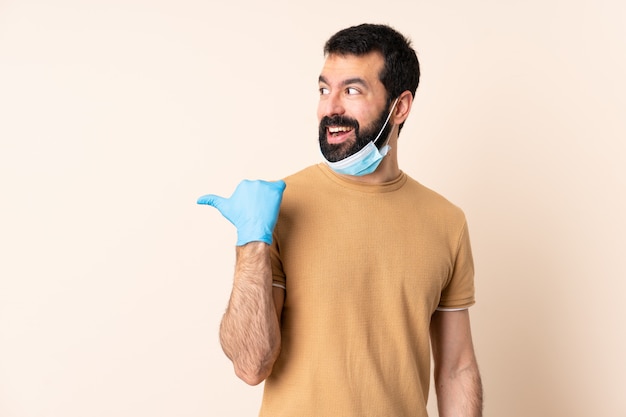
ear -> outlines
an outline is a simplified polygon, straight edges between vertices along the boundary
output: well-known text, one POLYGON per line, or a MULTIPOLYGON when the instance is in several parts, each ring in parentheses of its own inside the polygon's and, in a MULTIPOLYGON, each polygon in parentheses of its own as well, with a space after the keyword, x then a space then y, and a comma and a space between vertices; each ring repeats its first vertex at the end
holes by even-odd
POLYGON ((400 95, 394 111, 392 120, 394 124, 400 124, 404 122, 407 118, 410 112, 412 105, 413 100, 413 96, 410 91, 406 90, 400 95))

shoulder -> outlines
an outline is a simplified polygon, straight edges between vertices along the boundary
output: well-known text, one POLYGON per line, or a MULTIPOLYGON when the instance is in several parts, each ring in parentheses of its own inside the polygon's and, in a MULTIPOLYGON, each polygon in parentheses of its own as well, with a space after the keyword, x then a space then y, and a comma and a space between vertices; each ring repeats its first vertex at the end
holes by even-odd
POLYGON ((328 179, 319 164, 309 166, 284 178, 286 186, 284 197, 290 198, 291 196, 305 194, 318 194, 326 191, 328 186, 328 179))
POLYGON ((312 165, 285 177, 283 179, 286 185, 285 192, 284 190, 281 209, 284 209, 295 203, 305 201, 311 198, 316 194, 320 195, 320 185, 323 181, 323 175, 320 169, 317 165, 312 165))
POLYGON ((318 165, 312 165, 285 177, 284 180, 287 184, 296 184, 301 182, 306 181, 318 176, 321 173, 318 165))
POLYGON ((465 217, 463 210, 458 206, 440 193, 424 185, 407 175, 407 181, 404 188, 408 195, 409 195, 414 199, 414 203, 423 208, 443 216, 457 218, 464 221, 465 217))

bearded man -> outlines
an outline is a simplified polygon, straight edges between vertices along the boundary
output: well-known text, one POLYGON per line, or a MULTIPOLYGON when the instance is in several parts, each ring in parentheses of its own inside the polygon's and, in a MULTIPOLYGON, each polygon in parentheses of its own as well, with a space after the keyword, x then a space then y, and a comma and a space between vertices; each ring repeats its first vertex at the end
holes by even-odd
POLYGON ((468 308, 474 304, 474 269, 466 218, 460 209, 398 168, 398 137, 412 107, 420 75, 418 59, 407 38, 388 26, 365 24, 341 30, 328 40, 324 49, 326 59, 319 78, 319 142, 324 161, 276 182, 243 180, 229 199, 213 195, 202 196, 197 202, 214 206, 237 227, 236 267, 232 294, 220 328, 220 338, 224 352, 232 360, 236 375, 253 386, 265 380, 260 416, 277 417, 410 417, 427 417, 426 404, 429 390, 431 343, 439 416, 479 416, 482 412, 482 386, 472 341, 468 308))

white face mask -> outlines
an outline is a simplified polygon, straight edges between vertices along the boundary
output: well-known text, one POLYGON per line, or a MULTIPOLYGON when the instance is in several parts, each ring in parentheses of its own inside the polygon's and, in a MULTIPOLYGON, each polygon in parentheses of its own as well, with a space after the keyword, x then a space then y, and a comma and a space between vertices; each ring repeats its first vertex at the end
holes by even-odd
POLYGON ((399 99, 398 97, 394 102, 390 111, 381 129, 374 140, 369 142, 368 144, 357 152, 339 161, 333 162, 326 160, 327 165, 336 172, 341 174, 357 176, 361 176, 369 174, 375 171, 385 155, 391 149, 389 145, 385 145, 379 150, 375 144, 379 140, 380 136, 386 127, 393 111, 399 99))

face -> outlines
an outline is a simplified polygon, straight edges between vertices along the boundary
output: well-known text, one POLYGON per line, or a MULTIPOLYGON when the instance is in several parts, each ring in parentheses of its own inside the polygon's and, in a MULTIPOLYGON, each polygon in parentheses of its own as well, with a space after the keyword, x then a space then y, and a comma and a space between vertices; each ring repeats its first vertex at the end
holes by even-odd
MULTIPOLYGON (((375 139, 383 126, 389 110, 386 90, 378 77, 384 65, 384 60, 378 52, 362 56, 350 55, 346 56, 332 55, 328 56, 319 79, 320 97, 318 108, 319 134, 320 148, 326 159, 333 163, 353 154, 375 139)), ((376 145, 382 146, 393 126, 389 123, 376 145)))

